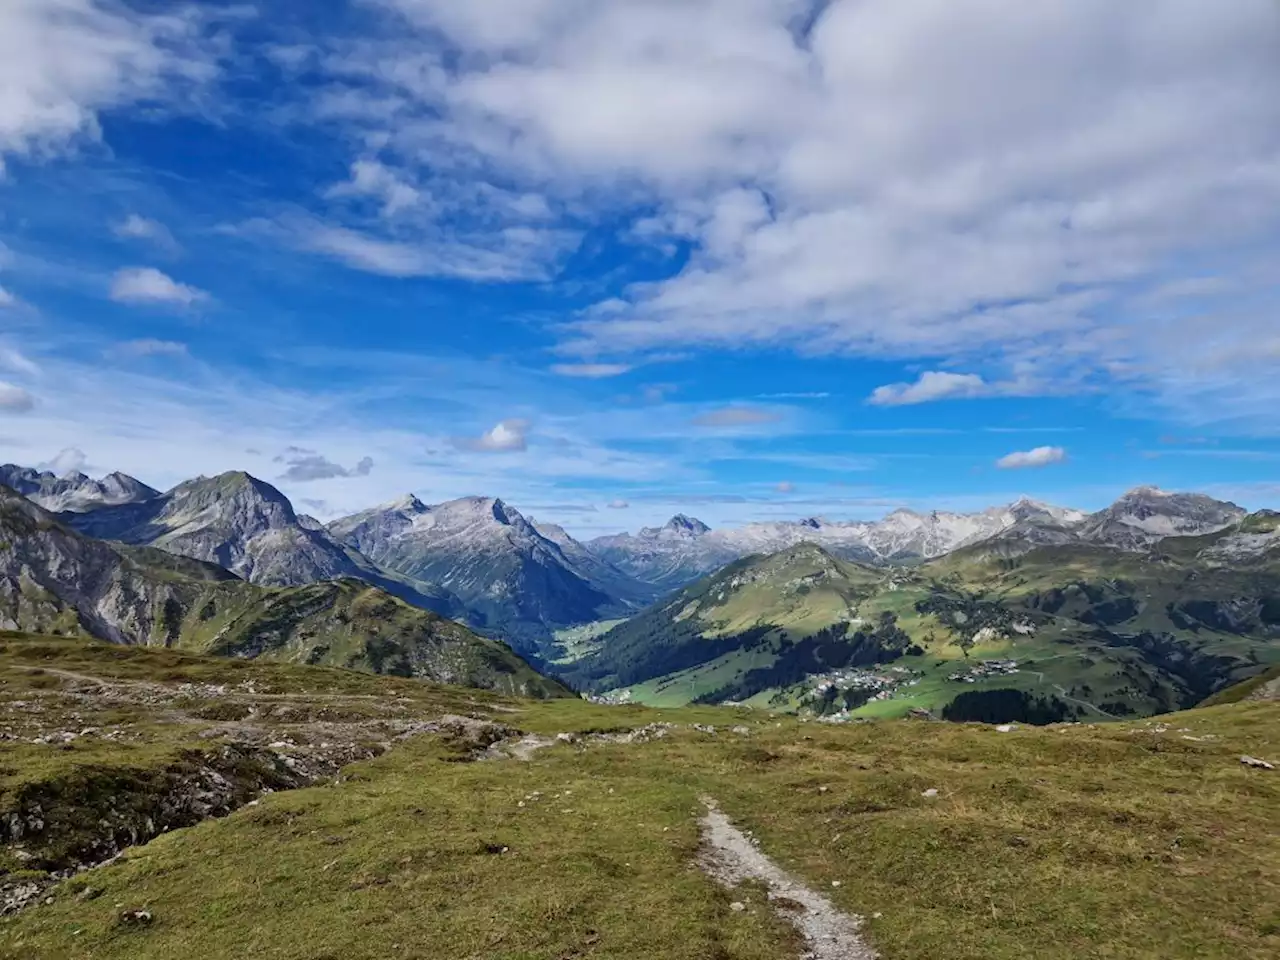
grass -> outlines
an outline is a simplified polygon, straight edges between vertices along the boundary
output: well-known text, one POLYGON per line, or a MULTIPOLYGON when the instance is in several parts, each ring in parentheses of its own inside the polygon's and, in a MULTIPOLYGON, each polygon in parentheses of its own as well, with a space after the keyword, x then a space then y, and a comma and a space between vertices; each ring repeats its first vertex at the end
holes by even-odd
MULTIPOLYGON (((1280 953, 1280 775, 1242 766, 1241 753, 1275 760, 1280 752, 1280 703, 1243 703, 1130 723, 1024 728, 1003 735, 988 726, 896 721, 830 726, 746 709, 609 707, 573 700, 536 703, 333 670, 266 664, 237 665, 147 650, 117 659, 99 648, 56 643, 4 641, 0 658, 7 697, 57 699, 57 689, 26 669, 36 663, 157 683, 222 682, 252 669, 257 684, 315 699, 384 690, 384 701, 495 717, 533 733, 625 729, 663 720, 681 725, 666 738, 646 743, 554 745, 530 761, 461 762, 456 744, 429 735, 410 739, 379 759, 347 767, 340 783, 272 795, 223 819, 172 832, 56 889, 55 900, 0 924, 0 956, 8 959, 341 958, 772 960, 800 955, 799 946, 753 888, 723 892, 695 867, 701 795, 714 796, 739 825, 758 834, 764 851, 849 911, 868 917, 866 934, 887 960, 1074 960, 1079 957, 1268 960, 1280 953), (121 912, 145 908, 154 915, 148 926, 122 924, 121 912)), ((50 748, 41 765, 31 753, 2 763, 47 778, 76 754, 50 748)), ((160 737, 166 725, 142 705, 136 722, 160 737)))

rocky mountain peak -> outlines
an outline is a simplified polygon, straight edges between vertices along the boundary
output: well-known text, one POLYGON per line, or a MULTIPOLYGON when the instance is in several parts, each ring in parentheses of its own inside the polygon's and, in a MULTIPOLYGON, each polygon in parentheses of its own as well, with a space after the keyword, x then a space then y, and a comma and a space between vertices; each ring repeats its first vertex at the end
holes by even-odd
POLYGON ((379 509, 386 511, 397 511, 411 514, 426 513, 429 509, 414 493, 409 493, 379 509))
POLYGON ((701 521, 683 514, 676 514, 662 527, 666 531, 680 535, 695 536, 700 536, 709 532, 711 528, 701 521))

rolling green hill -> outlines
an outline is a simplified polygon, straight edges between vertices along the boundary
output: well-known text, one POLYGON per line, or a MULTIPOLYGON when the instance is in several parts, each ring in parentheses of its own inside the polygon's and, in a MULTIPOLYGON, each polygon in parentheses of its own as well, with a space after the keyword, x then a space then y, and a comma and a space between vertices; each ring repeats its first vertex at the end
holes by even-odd
POLYGON ((1087 544, 1012 547, 1006 539, 975 545, 914 569, 876 569, 839 561, 812 544, 739 562, 612 629, 566 670, 566 677, 598 695, 656 705, 730 701, 777 708, 805 707, 828 716, 895 716, 917 708, 941 712, 964 694, 948 716, 955 719, 986 719, 994 703, 1012 719, 1108 719, 1188 708, 1280 661, 1280 526, 1275 515, 1261 513, 1210 536, 1166 539, 1146 554, 1087 544))

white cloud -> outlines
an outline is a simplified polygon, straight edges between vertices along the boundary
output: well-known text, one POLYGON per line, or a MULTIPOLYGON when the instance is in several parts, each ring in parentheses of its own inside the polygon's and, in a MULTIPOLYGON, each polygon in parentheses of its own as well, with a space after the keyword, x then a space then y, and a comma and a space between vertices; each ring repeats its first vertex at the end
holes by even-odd
POLYGON ((143 357, 154 357, 158 356, 173 357, 183 357, 188 355, 188 346, 182 342, 145 338, 121 343, 112 348, 109 352, 120 356, 143 357))
MULTIPOLYGON (((688 243, 692 253, 677 277, 637 285, 581 317, 564 348, 575 356, 622 355, 678 346, 789 346, 801 351, 1018 363, 1035 360, 1051 381, 1094 374, 1166 387, 1205 341, 1154 347, 1150 312, 1173 296, 1248 296, 1240 284, 1178 286, 1180 276, 1276 230, 1280 217, 1280 59, 1274 55, 1280 10, 1272 0, 1197 5, 1183 0, 1044 0, 1012 10, 1001 0, 691 0, 678 4, 654 0, 384 0, 406 16, 398 40, 344 46, 328 60, 342 95, 326 91, 326 113, 385 145, 385 165, 416 183, 428 156, 434 177, 462 182, 487 177, 592 215, 644 208, 626 239, 661 250, 688 243), (1143 307, 1147 287, 1164 291, 1143 307)), ((1263 374, 1250 370, 1246 386, 1261 389, 1263 374)))
POLYGON ((364 232, 330 224, 307 222, 289 225, 285 231, 297 247, 334 258, 357 270, 397 278, 422 277, 453 277, 480 282, 549 279, 554 263, 564 251, 577 244, 577 236, 568 232, 546 229, 509 228, 483 239, 489 246, 472 245, 460 239, 448 241, 438 237, 426 237, 414 242, 386 239, 364 232))
POLYGON ((553 365, 550 369, 556 375, 573 378, 594 379, 602 379, 611 378, 623 375, 634 369, 631 365, 620 364, 584 363, 582 364, 561 364, 553 365))
POLYGON ((515 452, 524 451, 527 447, 527 434, 530 424, 526 419, 509 419, 501 422, 478 438, 456 438, 455 443, 459 448, 480 452, 515 452))
POLYGON ((196 288, 177 281, 155 268, 143 267, 121 269, 113 278, 110 289, 110 298, 121 303, 143 305, 172 305, 188 307, 208 299, 208 294, 196 288))
POLYGON ((609 502, 607 505, 609 509, 620 510, 629 509, 630 505, 628 501, 619 499, 609 502))
POLYGON ((16 297, 3 287, 0 287, 0 308, 5 308, 14 306, 17 302, 16 297))
POLYGON ((1039 468, 1064 462, 1066 458, 1066 449, 1059 447, 1045 446, 1022 452, 1015 452, 1007 455, 996 462, 996 466, 1001 469, 1018 469, 1039 468))
POLYGON ((0 411, 11 413, 27 413, 35 408, 35 400, 29 391, 15 385, 0 380, 0 411))
POLYGON ((421 192, 377 160, 363 159, 353 162, 349 180, 335 185, 326 192, 330 198, 354 197, 372 197, 380 201, 382 215, 389 218, 423 203, 424 198, 421 192))
POLYGON ((180 100, 192 85, 207 81, 215 72, 212 58, 200 39, 201 13, 193 7, 175 9, 161 15, 142 15, 124 4, 94 0, 6 0, 0 8, 0 142, 0 171, 6 154, 38 157, 62 150, 80 139, 93 141, 100 137, 99 111, 141 100, 180 100))
POLYGON ((981 376, 970 374, 958 374, 931 371, 922 373, 916 383, 899 383, 876 388, 867 402, 875 405, 888 406, 911 405, 946 399, 969 398, 988 396, 992 391, 991 386, 981 376))
POLYGON ((150 241, 165 251, 173 252, 178 249, 177 243, 166 226, 160 222, 131 213, 123 220, 113 225, 113 234, 122 239, 150 241))
POLYGON ((781 415, 774 411, 742 406, 733 406, 707 412, 697 416, 691 421, 695 426, 717 428, 751 426, 777 422, 782 419, 781 415))
POLYGON ((777 484, 775 488, 776 492, 783 494, 790 494, 796 492, 796 486, 793 482, 785 481, 777 484))

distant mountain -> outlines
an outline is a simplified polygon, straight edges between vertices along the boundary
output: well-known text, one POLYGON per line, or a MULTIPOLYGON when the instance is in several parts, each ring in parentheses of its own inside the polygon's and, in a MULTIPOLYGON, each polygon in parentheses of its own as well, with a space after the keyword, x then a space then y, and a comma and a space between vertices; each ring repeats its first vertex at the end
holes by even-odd
POLYGON ((1127 552, 1146 552, 1170 538, 1202 536, 1227 529, 1245 518, 1246 511, 1232 503, 1220 501, 1201 494, 1168 493, 1152 487, 1141 487, 1127 493, 1110 506, 1094 514, 1059 515, 1026 513, 1012 524, 990 537, 960 546, 1004 557, 1015 557, 1040 547, 1073 544, 1102 546, 1127 552))
POLYGON ((134 478, 118 472, 112 473, 97 481, 78 471, 58 478, 54 473, 9 464, 0 467, 0 482, 22 494, 45 509, 54 512, 81 512, 101 507, 143 502, 159 496, 159 492, 134 478))
POLYGON ((1233 503, 1217 500, 1201 494, 1169 493, 1154 487, 1141 487, 1126 494, 1106 509, 1088 518, 1078 532, 1082 539, 1130 550, 1142 550, 1165 538, 1208 534, 1224 529, 1244 518, 1248 512, 1233 503))
POLYGON ((644 528, 635 536, 627 533, 590 540, 584 545, 589 551, 633 578, 660 589, 675 590, 744 556, 741 549, 711 535, 713 531, 700 521, 679 514, 661 528, 644 528))
POLYGON ((545 646, 556 627, 586 623, 627 610, 626 598, 637 591, 632 585, 624 589, 619 579, 626 576, 585 551, 558 528, 545 535, 516 510, 498 499, 473 497, 430 506, 409 495, 399 501, 330 523, 327 532, 389 570, 438 583, 455 594, 492 629, 499 629, 528 648, 545 646))
POLYGON ((84 635, 121 644, 156 645, 237 657, 256 657, 344 667, 480 687, 533 696, 562 696, 568 693, 560 684, 540 676, 506 646, 475 636, 463 626, 405 603, 357 579, 331 580, 300 587, 270 588, 248 584, 222 567, 151 548, 112 544, 79 534, 12 489, 0 485, 0 628, 63 635, 84 635))
POLYGON ((210 478, 200 478, 182 483, 170 491, 144 500, 62 515, 65 522, 88 536, 135 545, 154 547, 175 554, 214 563, 251 582, 271 586, 297 586, 341 578, 359 578, 380 587, 410 603, 451 617, 465 615, 465 608, 455 596, 437 586, 382 571, 357 552, 298 517, 288 499, 274 487, 241 471, 210 478))
POLYGON ((935 512, 924 514, 900 509, 878 522, 834 522, 813 518, 792 522, 756 523, 733 529, 711 530, 705 523, 680 515, 661 528, 645 528, 636 535, 624 534, 594 539, 585 544, 591 551, 637 579, 673 590, 744 556, 776 552, 801 543, 814 543, 845 560, 868 563, 913 562, 940 556, 962 546, 987 539, 1014 526, 1070 525, 1084 520, 1085 513, 1023 499, 1014 504, 973 514, 935 512))

